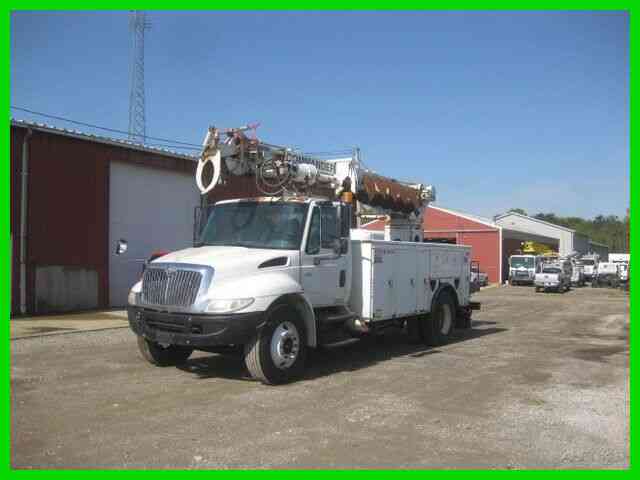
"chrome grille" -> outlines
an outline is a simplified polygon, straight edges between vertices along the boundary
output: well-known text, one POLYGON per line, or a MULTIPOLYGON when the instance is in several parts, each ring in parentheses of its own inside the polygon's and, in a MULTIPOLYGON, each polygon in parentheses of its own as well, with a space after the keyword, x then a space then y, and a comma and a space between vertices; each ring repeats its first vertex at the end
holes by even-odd
POLYGON ((147 268, 144 273, 143 277, 142 294, 142 303, 152 305, 161 305, 185 307, 193 305, 199 291, 202 278, 202 273, 198 271, 169 267, 171 268, 147 268))

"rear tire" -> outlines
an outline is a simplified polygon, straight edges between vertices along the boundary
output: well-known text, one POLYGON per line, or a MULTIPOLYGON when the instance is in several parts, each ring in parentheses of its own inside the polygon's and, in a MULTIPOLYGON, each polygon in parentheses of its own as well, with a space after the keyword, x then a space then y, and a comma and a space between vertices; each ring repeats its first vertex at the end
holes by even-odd
POLYGON ((157 366, 172 366, 181 364, 185 362, 193 352, 193 348, 175 345, 171 345, 164 347, 141 336, 138 336, 137 341, 138 347, 142 357, 150 363, 157 366))
POLYGON ((273 308, 267 315, 267 321, 265 325, 250 342, 245 345, 244 356, 245 364, 251 376, 265 384, 271 385, 288 383, 299 377, 304 371, 307 350, 305 326, 295 308, 286 304, 280 304, 273 308))
POLYGON ((423 323, 423 336, 426 344, 436 346, 446 344, 449 340, 454 329, 455 321, 455 314, 456 310, 454 301, 449 293, 445 291, 439 294, 434 303, 431 313, 424 318, 423 323))

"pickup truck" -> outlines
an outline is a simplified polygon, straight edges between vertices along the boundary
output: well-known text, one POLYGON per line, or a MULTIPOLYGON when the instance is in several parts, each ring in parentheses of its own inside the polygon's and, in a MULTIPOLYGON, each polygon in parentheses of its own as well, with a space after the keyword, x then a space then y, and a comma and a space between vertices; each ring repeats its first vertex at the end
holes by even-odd
POLYGON ((540 273, 536 274, 534 282, 535 290, 536 292, 553 290, 554 291, 564 293, 570 289, 571 282, 571 278, 570 274, 568 275, 561 265, 545 265, 540 273))

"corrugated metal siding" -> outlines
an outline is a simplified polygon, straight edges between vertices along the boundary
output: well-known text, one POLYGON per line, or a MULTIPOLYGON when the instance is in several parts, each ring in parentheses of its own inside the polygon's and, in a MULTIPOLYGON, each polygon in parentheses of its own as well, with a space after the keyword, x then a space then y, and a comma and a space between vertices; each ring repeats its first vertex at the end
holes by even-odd
POLYGON ((498 230, 481 223, 473 221, 463 217, 445 212, 435 208, 427 207, 424 217, 424 226, 425 230, 431 230, 431 229, 440 231, 447 230, 498 230))
POLYGON ((574 232, 563 227, 541 222, 531 218, 515 214, 508 214, 496 220, 496 223, 506 228, 548 237, 558 239, 559 245, 558 250, 561 255, 568 255, 575 249, 574 244, 574 232))
POLYGON ((34 296, 35 268, 39 266, 54 265, 73 267, 82 267, 96 271, 98 276, 98 307, 107 307, 108 270, 107 266, 108 238, 108 167, 109 151, 104 146, 35 131, 29 142, 29 168, 28 249, 29 275, 28 302, 30 311, 35 311, 34 296))
POLYGON ((10 139, 11 150, 10 161, 10 193, 11 197, 10 216, 10 232, 13 240, 12 253, 12 275, 11 308, 12 313, 19 312, 19 306, 20 292, 19 288, 20 256, 20 207, 21 185, 21 167, 22 145, 26 130, 12 128, 10 139))
POLYGON ((586 254, 589 250, 589 238, 585 235, 576 232, 574 235, 573 249, 581 254, 586 254))
POLYGON ((480 270, 487 273, 489 283, 500 283, 500 244, 499 231, 491 232, 475 232, 473 233, 461 232, 458 236, 457 244, 468 245, 472 247, 472 260, 477 261, 480 265, 480 270))
MULTIPOLYGON (((109 161, 119 161, 194 174, 196 164, 191 160, 122 147, 59 134, 34 130, 29 143, 29 184, 27 274, 27 306, 30 313, 35 311, 35 290, 36 268, 46 266, 58 266, 96 270, 98 277, 98 306, 102 308, 108 306, 108 260, 111 249, 108 243, 109 161)), ((19 256, 21 148, 26 128, 11 126, 11 232, 14 237, 13 249, 12 312, 19 313, 19 256)))

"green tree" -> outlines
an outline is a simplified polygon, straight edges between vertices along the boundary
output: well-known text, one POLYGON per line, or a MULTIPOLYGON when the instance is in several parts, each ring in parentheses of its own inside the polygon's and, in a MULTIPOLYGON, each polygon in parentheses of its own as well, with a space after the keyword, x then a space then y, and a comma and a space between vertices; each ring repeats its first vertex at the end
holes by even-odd
POLYGON ((520 208, 511 208, 513 209, 509 209, 508 212, 512 212, 527 216, 527 212, 524 209, 520 208))

